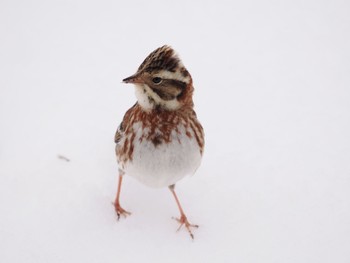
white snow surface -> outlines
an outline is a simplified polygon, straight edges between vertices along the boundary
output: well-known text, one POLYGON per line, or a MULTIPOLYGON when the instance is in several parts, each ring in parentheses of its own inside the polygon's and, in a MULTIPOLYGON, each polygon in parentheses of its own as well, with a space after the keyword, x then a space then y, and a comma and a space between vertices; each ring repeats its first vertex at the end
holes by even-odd
POLYGON ((167 3, 158 0, 142 1, 5 1, 0 1, 0 262, 86 262, 319 262, 350 262, 350 1, 299 0, 291 1, 180 1, 167 3), (176 231, 178 223, 170 218, 178 215, 176 204, 168 189, 152 189, 127 176, 123 182, 121 205, 133 214, 117 222, 112 204, 117 188, 117 165, 114 153, 114 134, 125 112, 136 100, 132 85, 123 85, 120 80, 131 75, 150 52, 165 44, 173 45, 194 79, 196 112, 206 132, 206 147, 202 164, 194 176, 183 179, 177 185, 177 193, 190 221, 201 226, 193 231, 196 238, 192 242, 185 230, 176 231), (57 155, 69 158, 68 162, 57 155))

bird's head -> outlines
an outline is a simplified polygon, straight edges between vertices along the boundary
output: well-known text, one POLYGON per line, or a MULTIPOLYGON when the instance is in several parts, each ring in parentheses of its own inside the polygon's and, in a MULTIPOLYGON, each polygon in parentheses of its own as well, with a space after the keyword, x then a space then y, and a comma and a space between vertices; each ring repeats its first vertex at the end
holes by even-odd
POLYGON ((146 58, 140 66, 135 74, 123 80, 124 83, 133 83, 136 87, 136 95, 138 102, 144 110, 149 111, 153 109, 160 108, 166 110, 176 110, 184 106, 193 106, 192 97, 193 92, 192 79, 189 73, 173 49, 169 46, 165 45, 157 49, 150 54, 146 58))

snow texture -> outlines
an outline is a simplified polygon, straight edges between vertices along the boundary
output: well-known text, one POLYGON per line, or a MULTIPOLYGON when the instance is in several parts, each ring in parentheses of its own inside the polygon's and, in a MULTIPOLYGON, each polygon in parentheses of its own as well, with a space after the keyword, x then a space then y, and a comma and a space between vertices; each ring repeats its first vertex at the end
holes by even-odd
POLYGON ((285 262, 329 262, 350 263, 350 30, 349 1, 300 1, 181 1, 165 3, 159 0, 141 1, 3 1, 0 6, 0 262, 51 262, 285 262), (117 223, 112 204, 117 189, 117 168, 113 138, 124 113, 136 101, 133 86, 120 83, 122 79, 134 73, 139 65, 150 52, 165 44, 171 44, 179 54, 194 80, 196 112, 206 131, 206 147, 202 164, 194 176, 185 178, 177 184, 177 192, 190 221, 201 226, 193 231, 196 239, 192 242, 184 229, 176 233, 177 222, 170 217, 179 215, 176 204, 167 188, 152 189, 127 176, 123 182, 121 205, 133 214, 117 223))

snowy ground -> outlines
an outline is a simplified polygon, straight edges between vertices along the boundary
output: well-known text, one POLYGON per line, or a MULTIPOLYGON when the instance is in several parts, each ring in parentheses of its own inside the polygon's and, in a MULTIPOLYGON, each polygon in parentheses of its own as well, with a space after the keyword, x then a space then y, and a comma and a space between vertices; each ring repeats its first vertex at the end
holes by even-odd
POLYGON ((234 262, 350 262, 350 3, 345 1, 225 1, 201 2, 179 1, 175 2, 153 1, 0 1, 0 262, 7 262, 234 262), (112 205, 117 186, 117 166, 115 161, 113 135, 124 113, 135 101, 133 87, 121 83, 121 79, 133 73, 148 53, 164 44, 170 44, 179 52, 195 81, 195 101, 197 113, 206 131, 206 148, 204 160, 196 175, 180 182, 176 189, 190 220, 200 225, 193 243, 185 231, 175 232, 178 224, 170 217, 178 215, 176 204, 167 189, 154 190, 145 187, 129 177, 125 178, 122 195, 123 206, 134 213, 128 218, 117 223, 112 205), (65 155, 71 162, 58 159, 57 155, 65 155))

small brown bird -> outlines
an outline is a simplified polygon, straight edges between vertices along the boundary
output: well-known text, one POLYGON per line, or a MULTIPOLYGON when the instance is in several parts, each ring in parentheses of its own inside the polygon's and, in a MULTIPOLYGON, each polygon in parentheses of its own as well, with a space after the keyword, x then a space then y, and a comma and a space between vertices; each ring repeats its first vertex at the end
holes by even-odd
POLYGON ((175 183, 187 175, 193 175, 200 164, 204 148, 204 134, 202 126, 197 119, 192 98, 194 89, 191 76, 171 47, 165 45, 152 52, 142 63, 135 74, 123 80, 124 83, 131 83, 135 85, 137 101, 126 113, 115 134, 116 152, 119 168, 119 178, 117 194, 114 205, 119 220, 121 214, 125 216, 131 214, 120 206, 120 194, 123 175, 127 174, 137 179, 142 183, 151 187, 169 187, 180 211, 180 218, 176 219, 180 223, 179 230, 184 224, 193 239, 191 228, 199 226, 190 224, 181 206, 175 191, 175 183))

